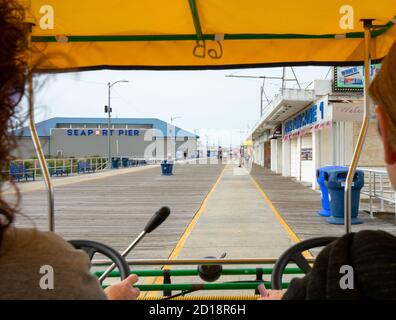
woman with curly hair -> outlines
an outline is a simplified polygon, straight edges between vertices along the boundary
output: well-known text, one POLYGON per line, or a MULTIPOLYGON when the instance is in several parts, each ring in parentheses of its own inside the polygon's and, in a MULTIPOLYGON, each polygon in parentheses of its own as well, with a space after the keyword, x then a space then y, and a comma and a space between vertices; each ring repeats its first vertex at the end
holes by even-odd
MULTIPOLYGON (((75 249, 60 237, 50 232, 41 232, 37 230, 16 228, 13 224, 15 216, 18 212, 19 193, 16 185, 10 181, 16 191, 17 197, 17 203, 13 206, 0 197, 0 299, 136 299, 140 291, 132 286, 137 280, 137 275, 132 275, 120 283, 110 286, 103 292, 96 278, 90 274, 90 265, 88 257, 84 252, 75 249), (53 271, 54 287, 41 285, 43 266, 50 266, 53 271)), ((29 75, 28 56, 29 52, 28 43, 28 27, 24 22, 24 8, 15 0, 0 0, 0 183, 3 190, 3 182, 9 179, 6 166, 13 158, 10 151, 16 148, 15 123, 20 123, 21 113, 20 102, 24 94, 27 79, 29 75)))

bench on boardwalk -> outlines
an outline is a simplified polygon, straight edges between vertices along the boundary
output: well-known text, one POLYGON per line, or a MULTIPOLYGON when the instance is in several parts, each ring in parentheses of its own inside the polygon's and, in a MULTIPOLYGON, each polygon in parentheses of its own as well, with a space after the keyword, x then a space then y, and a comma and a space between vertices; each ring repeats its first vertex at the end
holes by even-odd
POLYGON ((14 164, 11 164, 10 167, 9 172, 11 177, 15 179, 19 182, 20 180, 24 179, 27 181, 30 177, 34 182, 35 178, 35 175, 33 171, 29 171, 26 167, 26 166, 22 164, 18 165, 14 164))
POLYGON ((78 174, 82 173, 86 173, 95 172, 94 168, 87 162, 80 162, 78 163, 77 172, 78 174))
POLYGON ((67 169, 59 168, 55 169, 50 169, 50 175, 53 176, 54 176, 54 175, 58 177, 59 176, 67 175, 67 177, 69 173, 67 169))

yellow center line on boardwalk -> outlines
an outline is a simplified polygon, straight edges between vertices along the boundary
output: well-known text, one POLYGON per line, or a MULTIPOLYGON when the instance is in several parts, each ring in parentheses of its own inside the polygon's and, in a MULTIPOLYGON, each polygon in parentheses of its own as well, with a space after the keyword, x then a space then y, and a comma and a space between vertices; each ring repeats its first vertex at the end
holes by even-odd
MULTIPOLYGON (((292 240, 293 242, 297 243, 301 241, 300 239, 292 229, 286 222, 282 217, 273 204, 263 189, 257 181, 250 175, 249 175, 251 179, 269 207, 270 207, 275 216, 279 222, 281 224, 292 240)), ((312 254, 308 251, 306 251, 302 254, 307 258, 313 258, 312 254)))
MULTIPOLYGON (((187 227, 183 233, 181 237, 169 256, 168 259, 172 260, 178 257, 186 242, 187 238, 188 238, 197 222, 205 210, 209 199, 214 192, 216 188, 224 174, 225 170, 227 166, 225 166, 219 176, 212 188, 206 196, 202 203, 200 207, 187 227)), ((150 283, 155 284, 160 284, 164 277, 157 277, 150 283)), ((153 297, 158 293, 150 291, 145 293, 144 297, 153 297)), ((171 269, 172 266, 166 265, 161 269, 171 269)), ((145 280, 143 284, 148 284, 145 280)))

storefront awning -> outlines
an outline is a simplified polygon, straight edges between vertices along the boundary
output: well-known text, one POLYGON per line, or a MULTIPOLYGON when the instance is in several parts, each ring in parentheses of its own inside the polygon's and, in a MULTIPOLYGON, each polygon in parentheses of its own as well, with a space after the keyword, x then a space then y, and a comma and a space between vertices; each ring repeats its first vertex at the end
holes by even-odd
POLYGON ((242 144, 242 146, 247 147, 252 147, 253 145, 253 141, 251 140, 244 140, 242 144))
POLYGON ((64 71, 108 68, 119 69, 187 69, 228 68, 283 65, 332 64, 351 64, 363 61, 363 25, 360 19, 374 19, 372 54, 373 59, 383 58, 396 38, 395 14, 396 16, 396 0, 364 1, 360 0, 340 1, 297 0, 272 1, 252 0, 248 2, 240 0, 131 1, 119 0, 108 1, 102 0, 21 0, 27 7, 32 20, 35 24, 32 35, 33 53, 37 71, 64 71))

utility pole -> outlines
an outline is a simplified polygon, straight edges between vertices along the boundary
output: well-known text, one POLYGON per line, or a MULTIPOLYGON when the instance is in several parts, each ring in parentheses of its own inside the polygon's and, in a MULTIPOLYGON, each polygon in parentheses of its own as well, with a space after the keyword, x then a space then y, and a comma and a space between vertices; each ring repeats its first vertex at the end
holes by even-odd
POLYGON ((292 81, 296 82, 299 88, 301 89, 300 83, 299 82, 294 71, 293 67, 291 67, 292 72, 295 78, 291 78, 287 79, 286 76, 286 69, 284 66, 282 72, 282 77, 268 76, 258 76, 236 75, 226 75, 226 77, 244 78, 263 79, 262 85, 260 87, 260 119, 263 115, 264 108, 263 103, 263 95, 266 99, 267 105, 268 105, 270 101, 266 95, 265 90, 265 80, 267 79, 282 80, 281 89, 282 96, 283 94, 286 82, 291 81, 292 81))
POLYGON ((260 88, 260 118, 262 117, 263 113, 263 101, 264 87, 264 83, 265 79, 264 78, 262 86, 260 88))

